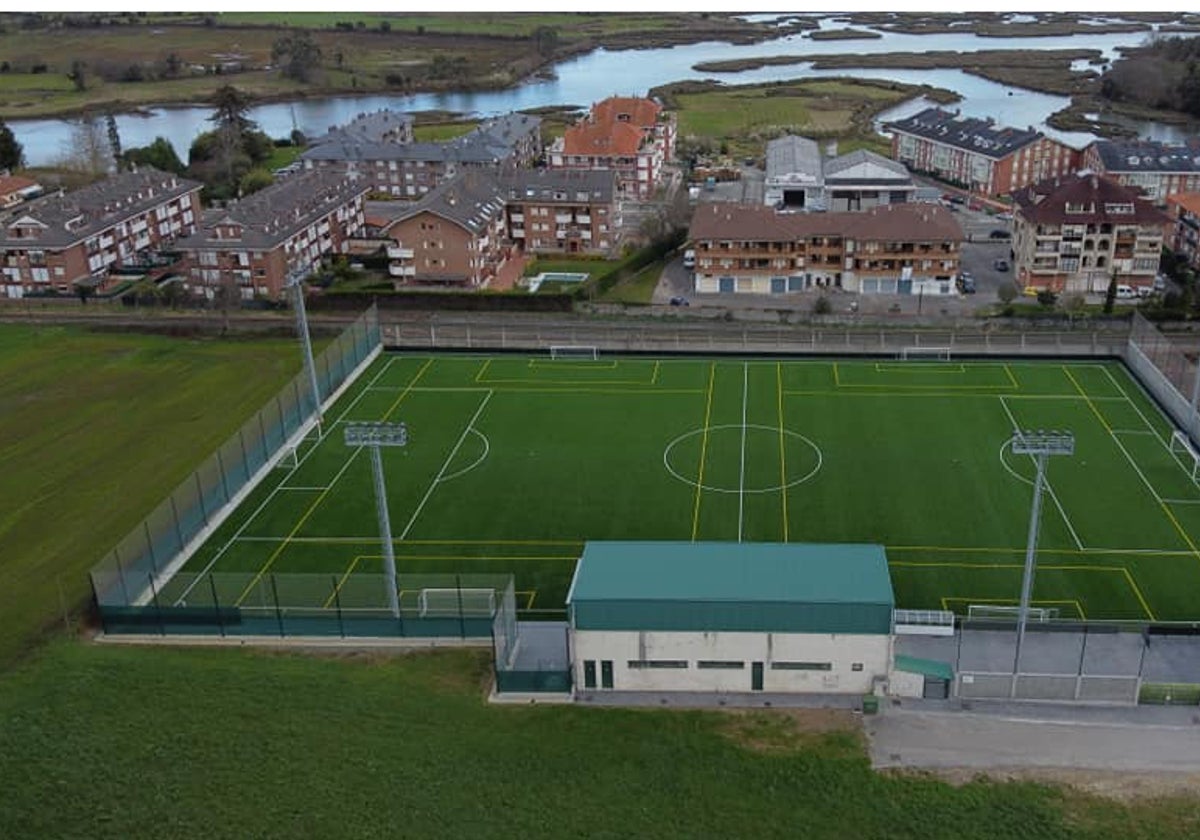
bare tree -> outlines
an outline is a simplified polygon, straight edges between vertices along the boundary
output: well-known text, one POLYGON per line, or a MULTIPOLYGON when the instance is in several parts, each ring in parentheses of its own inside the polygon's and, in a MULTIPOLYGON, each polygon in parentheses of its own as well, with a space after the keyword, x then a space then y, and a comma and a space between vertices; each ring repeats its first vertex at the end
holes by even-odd
POLYGON ((57 164, 62 168, 96 177, 109 173, 112 158, 110 146, 104 130, 99 121, 92 117, 85 117, 72 125, 70 136, 65 147, 63 156, 57 164))

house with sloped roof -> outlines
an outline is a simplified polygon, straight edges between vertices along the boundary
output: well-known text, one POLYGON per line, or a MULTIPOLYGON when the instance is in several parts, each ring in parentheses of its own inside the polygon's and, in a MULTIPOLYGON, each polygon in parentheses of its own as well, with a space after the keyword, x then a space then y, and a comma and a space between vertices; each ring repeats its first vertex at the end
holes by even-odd
POLYGON ((0 172, 0 209, 6 209, 34 197, 42 192, 41 186, 35 181, 25 177, 12 175, 0 172))
POLYGON ((1083 172, 1066 177, 1050 179, 1014 192, 1014 222, 1012 244, 1016 281, 1029 290, 1104 294, 1111 280, 1136 288, 1151 288, 1158 270, 1163 243, 1170 226, 1170 218, 1133 188, 1095 173, 1083 172))
POLYGON ((912 200, 916 187, 905 165, 866 150, 857 150, 841 156, 835 156, 836 143, 826 157, 817 141, 794 135, 784 135, 766 143, 766 171, 764 185, 764 204, 785 211, 859 211, 882 205, 905 203, 912 200))
POLYGON ((1173 222, 1169 245, 1175 254, 1184 256, 1192 270, 1200 271, 1200 192, 1188 192, 1186 193, 1175 193, 1167 197, 1166 201, 1168 214, 1173 222))
POLYGON ((1161 206, 1170 195, 1200 191, 1200 136, 1179 144, 1170 144, 1145 139, 1119 140, 1100 140, 1092 143, 1083 152, 1083 166, 1123 185, 1140 189, 1147 198, 1161 206))
POLYGON ((994 120, 964 117, 957 112, 931 107, 909 117, 888 123, 884 126, 892 135, 892 158, 916 172, 930 175, 983 196, 1002 196, 1032 183, 1072 172, 1079 168, 1080 152, 1031 128, 1023 129, 997 125, 994 120))
POLYGON ((622 198, 645 200, 652 196, 661 182, 663 165, 674 158, 676 130, 674 120, 657 102, 643 98, 614 96, 593 105, 588 115, 572 126, 547 151, 547 166, 551 169, 596 170, 611 170, 618 174, 618 188, 622 198))

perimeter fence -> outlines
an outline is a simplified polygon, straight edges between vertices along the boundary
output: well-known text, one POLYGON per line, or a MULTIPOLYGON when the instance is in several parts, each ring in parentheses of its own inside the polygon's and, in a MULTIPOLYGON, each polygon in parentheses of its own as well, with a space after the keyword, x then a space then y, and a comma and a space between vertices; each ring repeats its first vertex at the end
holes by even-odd
POLYGON ((1126 363, 1179 427, 1186 432, 1194 443, 1200 443, 1200 421, 1193 406, 1200 384, 1198 376, 1198 359, 1190 357, 1154 324, 1139 313, 1135 312, 1124 355, 1126 363))
POLYGON ((102 614, 108 609, 146 605, 183 564, 193 549, 233 510, 241 499, 286 452, 295 449, 317 421, 319 405, 335 400, 341 387, 348 384, 382 348, 377 313, 373 307, 351 324, 315 359, 318 393, 314 396, 308 375, 303 370, 190 475, 136 527, 90 570, 95 600, 102 614))

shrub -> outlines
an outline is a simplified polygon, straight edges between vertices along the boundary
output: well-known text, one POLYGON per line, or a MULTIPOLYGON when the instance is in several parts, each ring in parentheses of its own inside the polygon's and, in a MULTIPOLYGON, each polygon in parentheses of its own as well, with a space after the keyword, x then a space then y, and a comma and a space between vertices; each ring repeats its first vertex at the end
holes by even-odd
POLYGON ((822 295, 815 301, 813 309, 813 313, 819 315, 824 315, 832 312, 832 305, 830 301, 826 296, 822 295))

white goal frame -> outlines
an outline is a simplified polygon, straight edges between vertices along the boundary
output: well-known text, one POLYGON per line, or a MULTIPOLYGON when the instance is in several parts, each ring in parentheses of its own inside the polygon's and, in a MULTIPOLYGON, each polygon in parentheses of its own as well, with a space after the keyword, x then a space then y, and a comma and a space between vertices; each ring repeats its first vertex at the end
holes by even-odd
POLYGON ((913 346, 902 348, 899 352, 899 359, 905 361, 951 361, 951 347, 925 347, 913 346))
MULTIPOLYGON (((1190 459, 1190 478, 1196 484, 1200 478, 1200 455, 1193 446, 1189 438, 1182 431, 1174 430, 1169 443, 1169 450, 1174 457, 1176 452, 1185 452, 1190 459)), ((1180 464, 1185 469, 1189 469, 1186 461, 1180 464)))
MULTIPOLYGON (((1020 607, 1015 605, 983 604, 968 604, 968 619, 1010 619, 1017 622, 1020 614, 1020 607)), ((1059 617, 1059 609, 1055 607, 1038 607, 1030 605, 1028 609, 1028 621, 1035 623, 1046 623, 1059 617)))
POLYGON ((455 618, 464 617, 493 618, 496 612, 496 591, 491 588, 422 588, 418 595, 418 610, 420 618, 455 618))
POLYGON ((551 360, 575 359, 580 360, 595 361, 599 359, 599 350, 597 346, 591 345, 551 345, 549 349, 551 360))

